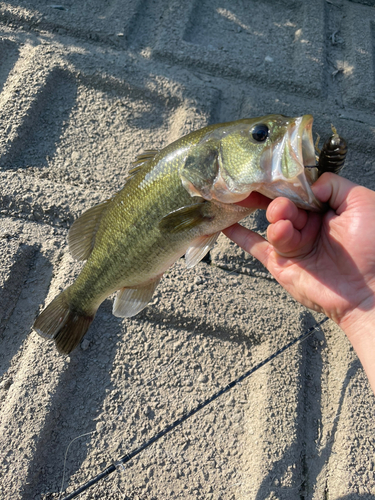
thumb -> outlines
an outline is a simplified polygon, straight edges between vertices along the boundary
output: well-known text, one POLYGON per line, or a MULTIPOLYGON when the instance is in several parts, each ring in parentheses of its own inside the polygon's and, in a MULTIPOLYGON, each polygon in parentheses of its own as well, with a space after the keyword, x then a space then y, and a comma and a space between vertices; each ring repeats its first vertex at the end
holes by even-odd
POLYGON ((323 202, 327 202, 334 211, 338 214, 342 212, 344 208, 343 204, 345 203, 351 190, 357 186, 356 184, 344 178, 332 173, 324 173, 311 187, 313 192, 318 199, 323 202))

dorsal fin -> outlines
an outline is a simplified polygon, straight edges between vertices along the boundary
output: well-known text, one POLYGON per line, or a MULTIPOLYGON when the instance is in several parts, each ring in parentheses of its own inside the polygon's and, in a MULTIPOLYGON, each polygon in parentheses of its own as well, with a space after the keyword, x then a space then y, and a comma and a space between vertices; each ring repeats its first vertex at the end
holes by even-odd
POLYGON ((86 260, 90 255, 94 247, 96 234, 103 215, 112 199, 111 198, 85 211, 79 218, 75 220, 68 233, 68 239, 69 249, 73 257, 78 260, 86 260))
POLYGON ((143 162, 135 167, 133 167, 129 170, 125 180, 125 183, 134 176, 137 172, 141 170, 144 164, 143 162))
POLYGON ((132 163, 133 167, 129 170, 129 174, 132 175, 139 170, 139 167, 143 165, 145 163, 153 159, 159 152, 158 150, 150 149, 151 150, 146 150, 138 155, 137 155, 135 160, 132 163))
POLYGON ((154 158, 159 151, 157 150, 145 150, 144 152, 136 156, 136 158, 132 163, 133 167, 129 169, 128 174, 126 178, 126 182, 127 181, 132 178, 135 174, 139 172, 146 163, 154 158))

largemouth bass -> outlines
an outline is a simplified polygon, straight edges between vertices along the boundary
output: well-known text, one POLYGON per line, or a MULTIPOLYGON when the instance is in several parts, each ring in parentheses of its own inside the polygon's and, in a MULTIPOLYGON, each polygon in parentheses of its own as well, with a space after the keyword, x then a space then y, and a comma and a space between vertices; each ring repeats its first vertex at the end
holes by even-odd
POLYGON ((309 187, 317 177, 314 147, 312 136, 313 117, 309 114, 292 119, 278 114, 209 126, 184 136, 160 151, 147 151, 136 159, 124 186, 116 195, 83 213, 73 224, 68 233, 69 248, 74 258, 87 261, 76 281, 53 300, 35 321, 34 328, 41 336, 54 339, 59 352, 67 354, 78 345, 93 319, 100 304, 113 292, 118 291, 113 307, 113 315, 120 317, 132 317, 147 305, 164 272, 185 253, 187 267, 191 268, 201 260, 214 244, 221 230, 241 220, 254 210, 234 204, 248 197, 253 190, 272 198, 286 196, 305 209, 319 211, 323 208, 309 187))

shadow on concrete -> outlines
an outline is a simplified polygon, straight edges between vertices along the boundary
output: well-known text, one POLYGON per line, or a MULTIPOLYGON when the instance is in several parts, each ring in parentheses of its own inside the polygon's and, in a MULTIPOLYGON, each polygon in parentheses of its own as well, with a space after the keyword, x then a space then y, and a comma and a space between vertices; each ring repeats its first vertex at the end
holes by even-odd
MULTIPOLYGON (((319 430, 316 424, 322 421, 322 414, 321 405, 323 361, 321 353, 325 342, 323 333, 320 331, 311 336, 303 345, 302 361, 303 373, 300 392, 298 413, 301 417, 297 439, 302 445, 301 463, 299 468, 301 477, 295 479, 296 486, 289 488, 274 485, 275 478, 281 477, 290 464, 290 456, 295 457, 295 453, 290 453, 290 450, 286 450, 282 458, 274 462, 273 467, 264 478, 254 500, 262 500, 272 493, 281 498, 288 498, 288 491, 295 495, 298 488, 301 500, 311 498, 319 476, 328 463, 331 455, 346 392, 350 382, 361 366, 358 360, 352 362, 347 372, 343 383, 335 417, 332 422, 332 427, 329 433, 330 437, 324 449, 318 449, 319 441, 317 434, 319 430)), ((302 322, 303 328, 314 325, 316 321, 310 313, 306 311, 302 322)), ((341 500, 356 500, 360 498, 371 500, 374 496, 357 496, 349 495, 341 500)))
POLYGON ((14 263, 11 268, 7 279, 3 287, 0 291, 0 367, 0 376, 2 376, 9 368, 13 358, 18 352, 24 341, 29 333, 29 326, 30 318, 33 318, 39 304, 43 301, 48 289, 50 278, 52 271, 52 266, 46 257, 41 254, 38 245, 31 245, 21 244, 14 257, 14 263), (30 281, 32 270, 43 269, 43 272, 46 276, 41 285, 35 286, 33 277, 30 281))
POLYGON ((122 81, 110 76, 105 77, 97 74, 91 75, 79 74, 78 82, 87 88, 101 91, 107 94, 108 99, 116 99, 117 112, 122 114, 131 127, 142 129, 156 129, 164 125, 171 111, 177 108, 181 105, 181 101, 178 97, 172 96, 167 98, 159 93, 142 87, 141 76, 138 84, 133 84, 126 81, 122 81), (133 109, 126 109, 126 99, 135 103, 142 104, 135 114, 133 109), (119 98, 125 98, 123 102, 119 102, 119 98))
POLYGON ((158 324, 166 323, 171 326, 188 332, 210 336, 223 340, 234 342, 240 344, 247 342, 250 346, 259 345, 265 340, 261 332, 257 335, 249 336, 249 332, 236 325, 229 329, 227 325, 215 325, 208 321, 202 316, 199 318, 182 313, 177 310, 170 311, 162 311, 158 310, 154 307, 149 307, 139 314, 139 319, 146 319, 151 322, 158 324))
POLYGON ((21 125, 18 130, 18 134, 0 164, 1 168, 6 169, 31 166, 38 167, 47 167, 49 158, 54 155, 66 122, 76 101, 77 91, 77 84, 74 78, 69 72, 59 68, 54 68, 48 76, 44 85, 36 96, 21 125))
POLYGON ((4 39, 0 41, 0 93, 2 92, 3 88, 8 76, 19 57, 19 51, 18 44, 9 40, 4 39))
MULTIPOLYGON (((48 484, 51 491, 60 491, 62 478, 64 472, 64 490, 69 482, 70 478, 79 470, 90 451, 90 447, 96 427, 95 417, 102 411, 103 402, 108 392, 113 389, 109 367, 112 366, 118 348, 117 343, 107 341, 105 354, 98 346, 85 351, 78 347, 69 357, 65 370, 61 373, 56 391, 52 396, 50 402, 50 409, 47 413, 42 432, 39 434, 28 475, 25 479, 21 499, 26 500, 38 497, 47 493, 41 491, 42 486, 48 484), (69 451, 65 465, 65 454, 70 443, 69 451)), ((106 320, 104 329, 99 317, 91 326, 91 331, 94 343, 102 341, 105 336, 111 334, 115 336, 120 330, 121 323, 117 318, 113 317, 106 320)))
POLYGON ((371 494, 359 494, 355 493, 357 494, 351 494, 343 496, 345 497, 340 497, 335 500, 375 500, 375 495, 371 494))

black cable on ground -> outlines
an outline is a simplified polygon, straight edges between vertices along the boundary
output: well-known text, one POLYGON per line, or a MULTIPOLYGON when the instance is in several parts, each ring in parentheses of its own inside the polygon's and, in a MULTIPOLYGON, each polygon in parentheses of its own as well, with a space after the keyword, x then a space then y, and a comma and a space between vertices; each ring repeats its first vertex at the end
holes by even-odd
POLYGON ((206 406, 231 389, 263 366, 294 345, 305 340, 319 327, 328 320, 328 316, 321 321, 317 323, 298 337, 293 340, 251 369, 224 387, 207 399, 198 405, 189 412, 176 420, 154 436, 151 439, 128 454, 120 458, 116 463, 109 466, 103 471, 95 477, 74 491, 63 498, 62 500, 70 500, 76 497, 96 483, 108 476, 119 467, 130 461, 135 456, 181 424, 206 406))

